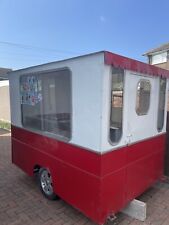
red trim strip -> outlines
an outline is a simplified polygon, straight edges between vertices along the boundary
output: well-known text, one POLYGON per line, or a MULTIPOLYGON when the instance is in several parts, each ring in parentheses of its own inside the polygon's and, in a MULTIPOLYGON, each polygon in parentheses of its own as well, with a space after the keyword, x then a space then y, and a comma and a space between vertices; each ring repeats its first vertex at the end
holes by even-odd
POLYGON ((120 67, 120 68, 129 70, 142 73, 145 74, 156 76, 160 76, 164 77, 169 78, 169 71, 164 69, 162 69, 158 67, 151 65, 135 60, 122 56, 109 52, 105 51, 104 56, 104 60, 105 64, 114 66, 115 67, 120 67))

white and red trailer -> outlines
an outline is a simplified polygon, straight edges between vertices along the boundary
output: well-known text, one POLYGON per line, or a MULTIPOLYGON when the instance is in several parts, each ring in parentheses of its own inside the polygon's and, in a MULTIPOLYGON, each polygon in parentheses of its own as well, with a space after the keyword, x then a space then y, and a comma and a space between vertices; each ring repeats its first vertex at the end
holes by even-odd
POLYGON ((163 176, 163 168, 166 132, 167 77, 169 79, 169 71, 108 52, 104 51, 96 53, 60 61, 32 67, 11 72, 9 76, 10 85, 12 128, 12 162, 31 176, 38 173, 40 188, 45 196, 52 199, 57 195, 78 209, 98 224, 103 224, 107 217, 116 213, 132 200, 163 176))

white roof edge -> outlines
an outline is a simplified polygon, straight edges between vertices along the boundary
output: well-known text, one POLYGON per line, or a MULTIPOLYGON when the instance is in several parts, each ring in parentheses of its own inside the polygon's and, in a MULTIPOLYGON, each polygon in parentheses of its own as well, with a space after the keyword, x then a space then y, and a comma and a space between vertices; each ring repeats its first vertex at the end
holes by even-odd
POLYGON ((105 51, 103 50, 104 51, 100 51, 96 52, 83 55, 81 55, 65 59, 51 62, 46 63, 37 65, 24 68, 16 70, 14 70, 8 73, 8 77, 9 76, 12 74, 14 74, 14 73, 23 71, 23 72, 27 70, 28 69, 32 69, 44 66, 47 66, 51 64, 51 65, 54 64, 66 61, 75 60, 80 58, 94 56, 92 55, 104 54, 105 51))

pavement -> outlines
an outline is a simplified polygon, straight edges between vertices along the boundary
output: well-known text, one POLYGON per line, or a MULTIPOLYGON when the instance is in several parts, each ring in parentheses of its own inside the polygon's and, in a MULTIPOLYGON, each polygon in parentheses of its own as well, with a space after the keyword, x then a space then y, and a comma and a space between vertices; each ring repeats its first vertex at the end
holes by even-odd
MULTIPOLYGON (((86 217, 77 210, 61 200, 57 201, 50 201, 44 198, 41 193, 34 178, 28 176, 17 167, 11 163, 11 148, 10 133, 0 129, 0 225, 96 225, 91 220, 86 217)), ((169 225, 169 184, 167 181, 163 182, 159 182, 138 198, 147 203, 147 218, 145 222, 141 222, 135 219, 133 219, 121 213, 117 214, 117 220, 113 222, 107 222, 106 225, 154 225, 169 225)))

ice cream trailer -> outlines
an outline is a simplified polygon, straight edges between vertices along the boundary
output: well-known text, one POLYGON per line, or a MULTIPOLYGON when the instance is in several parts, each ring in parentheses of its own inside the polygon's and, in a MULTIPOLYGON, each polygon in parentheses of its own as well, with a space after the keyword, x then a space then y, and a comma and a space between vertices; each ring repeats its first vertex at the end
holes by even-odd
POLYGON ((43 194, 50 199, 61 198, 79 210, 98 224, 103 224, 109 216, 114 215, 163 176, 164 153, 165 149, 167 97, 169 71, 112 53, 105 51, 100 52, 36 66, 11 72, 9 76, 12 119, 12 162, 19 167, 29 175, 38 177, 39 186, 43 194))

